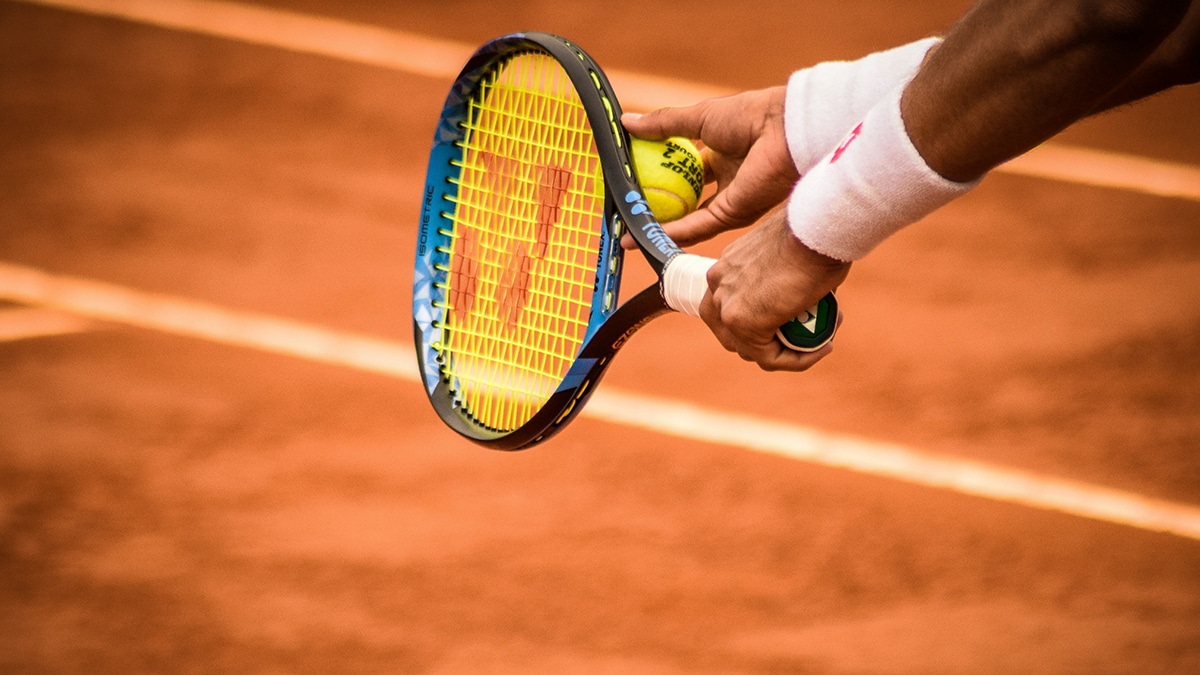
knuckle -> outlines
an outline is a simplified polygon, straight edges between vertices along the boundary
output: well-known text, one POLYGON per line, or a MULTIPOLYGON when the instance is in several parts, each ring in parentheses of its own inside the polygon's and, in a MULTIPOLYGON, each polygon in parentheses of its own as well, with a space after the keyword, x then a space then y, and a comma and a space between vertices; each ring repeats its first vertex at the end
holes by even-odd
POLYGON ((753 330, 756 316, 744 303, 736 302, 725 302, 721 304, 719 309, 721 321, 728 326, 732 327, 736 330, 753 330))

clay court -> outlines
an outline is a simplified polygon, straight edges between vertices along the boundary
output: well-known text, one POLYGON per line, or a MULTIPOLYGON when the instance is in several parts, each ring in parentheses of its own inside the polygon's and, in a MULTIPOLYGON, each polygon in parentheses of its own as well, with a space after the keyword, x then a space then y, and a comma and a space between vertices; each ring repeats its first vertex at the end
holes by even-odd
MULTIPOLYGON (((4 673, 1200 673, 1200 153, 1200 88, 1181 89, 1083 123, 892 240, 855 267, 839 294, 846 317, 834 353, 806 374, 767 374, 725 352, 698 321, 671 315, 646 326, 623 350, 584 416, 549 443, 517 454, 487 451, 442 427, 415 378, 410 317, 413 252, 432 128, 453 75, 474 45, 512 30, 537 29, 570 36, 610 71, 629 108, 781 83, 794 68, 884 49, 945 29, 969 3, 857 1, 737 3, 603 2, 403 2, 268 0, 235 5, 194 0, 30 2, 0 0, 0 668, 4 673)), ((627 296, 650 279, 634 273, 627 296)), ((699 247, 715 256, 727 239, 699 247)))

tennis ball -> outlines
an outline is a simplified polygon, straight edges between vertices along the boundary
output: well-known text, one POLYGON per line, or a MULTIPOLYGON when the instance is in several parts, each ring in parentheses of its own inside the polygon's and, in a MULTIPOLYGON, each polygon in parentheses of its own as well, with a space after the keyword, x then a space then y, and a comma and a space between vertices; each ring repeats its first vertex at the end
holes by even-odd
POLYGON ((697 208, 704 184, 704 169, 699 150, 690 140, 682 137, 671 137, 665 140, 647 140, 634 137, 630 140, 633 160, 648 203, 656 218, 661 222, 668 222, 685 216, 697 208))

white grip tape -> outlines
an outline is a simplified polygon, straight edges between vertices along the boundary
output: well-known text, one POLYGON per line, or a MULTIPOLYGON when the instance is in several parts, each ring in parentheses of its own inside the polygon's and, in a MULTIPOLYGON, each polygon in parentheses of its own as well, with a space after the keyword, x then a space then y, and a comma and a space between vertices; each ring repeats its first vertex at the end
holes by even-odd
POLYGON ((672 258, 664 270, 663 279, 663 296, 668 306, 677 311, 695 317, 699 317, 699 308, 704 295, 708 290, 707 271, 716 263, 716 259, 685 253, 681 253, 672 258))

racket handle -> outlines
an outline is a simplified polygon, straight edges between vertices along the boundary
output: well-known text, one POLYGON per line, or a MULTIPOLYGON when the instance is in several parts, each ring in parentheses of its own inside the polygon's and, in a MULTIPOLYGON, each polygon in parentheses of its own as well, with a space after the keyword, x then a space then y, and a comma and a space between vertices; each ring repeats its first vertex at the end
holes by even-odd
MULTIPOLYGON (((668 306, 675 310, 693 317, 699 317, 699 306, 708 288, 706 274, 717 260, 707 257, 683 253, 670 260, 663 273, 663 296, 668 306)), ((809 352, 818 350, 832 339, 837 323, 837 302, 833 294, 829 293, 806 312, 805 316, 792 319, 777 330, 777 336, 785 346, 796 351, 809 352)))

